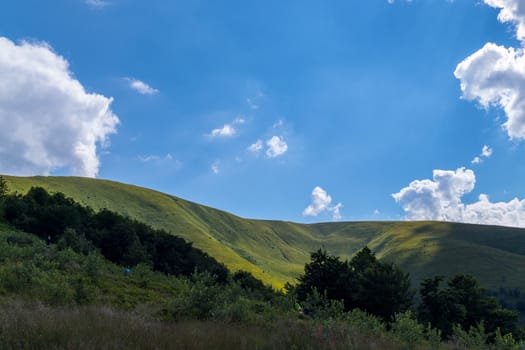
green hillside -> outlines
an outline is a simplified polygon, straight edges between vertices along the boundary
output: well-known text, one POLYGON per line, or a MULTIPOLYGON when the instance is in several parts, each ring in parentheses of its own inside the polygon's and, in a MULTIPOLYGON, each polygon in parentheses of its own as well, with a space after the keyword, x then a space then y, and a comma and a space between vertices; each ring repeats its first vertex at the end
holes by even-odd
POLYGON ((525 289, 525 229, 437 222, 342 222, 307 225, 288 222, 243 219, 234 215, 152 190, 105 180, 71 177, 32 177, 28 178, 5 176, 11 191, 25 192, 32 186, 41 186, 52 192, 62 192, 80 202, 96 209, 106 208, 147 223, 156 228, 162 228, 193 242, 195 246, 207 252, 233 270, 246 269, 264 281, 280 288, 285 282, 293 282, 302 271, 311 251, 323 247, 332 254, 347 258, 366 244, 382 259, 393 261, 411 274, 414 284, 425 277, 437 275, 451 275, 462 272, 476 275, 484 286, 494 289, 501 287, 525 289))

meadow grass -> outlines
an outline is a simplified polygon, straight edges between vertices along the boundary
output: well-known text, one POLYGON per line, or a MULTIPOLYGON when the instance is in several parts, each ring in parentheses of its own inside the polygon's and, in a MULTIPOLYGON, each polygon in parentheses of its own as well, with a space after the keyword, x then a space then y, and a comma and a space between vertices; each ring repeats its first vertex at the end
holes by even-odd
MULTIPOLYGON (((0 347, 5 350, 44 349, 66 349, 77 350, 100 349, 188 349, 208 349, 212 350, 233 349, 359 349, 398 350, 407 349, 407 344, 384 333, 370 333, 354 330, 349 326, 323 324, 296 318, 283 318, 270 323, 251 322, 235 323, 190 320, 175 322, 162 322, 139 313, 125 312, 106 307, 86 306, 51 307, 38 303, 4 300, 0 305, 0 347)), ((430 349, 429 345, 418 345, 413 349, 430 349)), ((449 345, 444 344, 439 348, 450 349, 449 345)))

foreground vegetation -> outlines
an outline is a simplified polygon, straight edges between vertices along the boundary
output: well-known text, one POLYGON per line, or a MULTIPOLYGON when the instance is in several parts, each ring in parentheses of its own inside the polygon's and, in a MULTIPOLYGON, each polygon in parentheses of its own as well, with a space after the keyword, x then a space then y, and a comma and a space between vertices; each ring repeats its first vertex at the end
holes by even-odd
POLYGON ((440 277, 425 280, 420 291, 421 303, 416 308, 409 276, 394 264, 380 261, 366 246, 350 260, 343 260, 322 250, 313 253, 296 285, 289 285, 287 294, 272 289, 245 271, 232 272, 182 239, 106 210, 97 212, 79 205, 61 194, 50 194, 40 188, 34 188, 25 195, 7 195, 5 184, 0 176, 0 344, 7 349, 29 349, 156 348, 219 349, 223 348, 288 349, 440 349, 521 349, 522 332, 517 323, 517 313, 504 309, 470 276, 457 276, 442 287, 440 277), (33 231, 26 234, 18 229, 33 231))

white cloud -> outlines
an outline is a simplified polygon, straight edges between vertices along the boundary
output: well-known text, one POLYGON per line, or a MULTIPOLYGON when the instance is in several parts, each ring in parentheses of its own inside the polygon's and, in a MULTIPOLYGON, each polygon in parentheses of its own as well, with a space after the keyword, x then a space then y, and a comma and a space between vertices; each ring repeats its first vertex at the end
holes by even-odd
POLYGON ((485 3, 492 7, 501 9, 497 19, 502 23, 509 22, 515 25, 516 27, 517 38, 522 41, 525 41, 525 5, 522 0, 484 0, 485 3))
POLYGON ((153 88, 149 85, 145 83, 142 81, 132 78, 124 78, 129 82, 129 86, 134 90, 141 94, 146 95, 151 95, 155 94, 159 92, 158 90, 153 88))
POLYGON ((514 199, 508 202, 491 203, 486 194, 481 194, 477 202, 466 204, 462 202, 462 196, 473 191, 476 179, 473 171, 465 168, 460 168, 455 171, 447 170, 433 170, 433 180, 415 180, 397 193, 393 194, 394 199, 403 206, 407 220, 432 220, 513 226, 525 227, 525 200, 514 199))
POLYGON ((225 124, 222 128, 218 128, 214 129, 210 132, 210 136, 213 137, 230 137, 235 136, 237 132, 233 125, 241 124, 245 124, 245 119, 241 117, 237 117, 237 118, 233 120, 230 124, 225 124))
MULTIPOLYGON (((507 120, 503 125, 510 139, 525 139, 525 55, 523 47, 517 49, 512 47, 508 48, 492 43, 486 43, 482 48, 458 64, 454 73, 456 78, 460 80, 463 99, 477 101, 482 107, 487 108, 491 106, 502 108, 506 114, 507 120)), ((490 6, 501 9, 498 18, 501 22, 510 22, 515 25, 517 38, 525 45, 525 6, 522 0, 483 0, 490 6)))
POLYGON ((303 216, 316 216, 325 211, 331 212, 334 220, 339 220, 342 218, 340 212, 342 205, 343 204, 339 203, 334 206, 330 206, 332 202, 332 198, 325 190, 318 186, 316 186, 313 190, 311 195, 312 199, 311 204, 306 207, 303 212, 303 216))
POLYGON ((95 177, 99 171, 100 161, 97 154, 97 145, 108 145, 108 135, 115 133, 119 121, 110 108, 112 99, 96 93, 87 93, 79 81, 74 78, 65 59, 57 54, 45 43, 31 43, 23 42, 18 45, 6 38, 0 36, 0 105, 0 172, 20 175, 47 174, 58 168, 67 169, 73 175, 95 177))
MULTIPOLYGON (((285 154, 288 149, 288 145, 282 136, 273 136, 265 142, 267 147, 265 153, 268 158, 276 158, 285 154)), ((250 153, 259 154, 259 152, 263 150, 264 146, 263 141, 259 139, 254 143, 250 145, 247 149, 250 153)))
POLYGON ((484 145, 480 154, 474 158, 471 162, 473 164, 477 164, 482 163, 485 158, 490 158, 493 152, 492 148, 486 145, 484 145))
POLYGON ((217 175, 220 173, 220 169, 219 167, 220 163, 219 161, 215 161, 211 166, 211 169, 214 174, 217 175))
POLYGON ((329 208, 329 212, 330 210, 332 212, 332 216, 333 220, 341 220, 342 218, 341 213, 340 215, 340 210, 343 206, 342 203, 338 203, 333 207, 329 208))
POLYGON ((266 151, 266 155, 270 158, 274 158, 282 155, 287 152, 288 148, 287 144, 283 138, 278 136, 273 136, 265 143, 268 147, 266 151))
POLYGON ((248 147, 248 151, 255 153, 257 153, 262 150, 263 146, 263 144, 262 140, 257 140, 257 141, 248 147))
POLYGON ((210 134, 213 137, 230 137, 235 135, 236 133, 236 131, 234 127, 229 124, 225 124, 222 128, 213 129, 210 134))
POLYGON ((489 158, 493 153, 493 149, 486 145, 484 145, 482 149, 481 155, 486 158, 489 158))
POLYGON ((100 8, 107 7, 105 6, 111 5, 111 3, 107 1, 101 0, 85 0, 85 3, 93 7, 100 8))

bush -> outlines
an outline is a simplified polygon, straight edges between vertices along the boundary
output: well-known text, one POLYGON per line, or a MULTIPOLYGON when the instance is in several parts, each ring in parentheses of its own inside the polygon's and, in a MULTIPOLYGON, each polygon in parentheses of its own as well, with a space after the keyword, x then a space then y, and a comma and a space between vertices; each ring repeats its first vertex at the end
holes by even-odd
POLYGON ((354 309, 346 314, 344 320, 354 329, 358 331, 367 335, 373 336, 381 334, 385 332, 385 326, 380 319, 372 315, 358 309, 354 309))
POLYGON ((517 350, 522 349, 525 347, 525 343, 516 341, 511 333, 502 336, 499 328, 497 328, 495 336, 494 343, 492 347, 492 349, 497 350, 517 350))
POLYGON ((307 296, 306 300, 303 305, 303 311, 304 315, 309 316, 315 319, 320 319, 324 320, 333 319, 338 319, 342 318, 344 311, 344 306, 343 301, 332 300, 328 299, 326 291, 322 294, 318 292, 318 291, 315 287, 307 296))
POLYGON ((453 332, 452 338, 457 347, 469 349, 486 349, 486 342, 488 338, 487 334, 485 332, 485 328, 483 322, 481 322, 475 327, 471 326, 468 332, 464 330, 457 324, 452 326, 453 332))
POLYGON ((395 314, 394 321, 391 325, 391 331, 394 336, 400 340, 406 343, 409 349, 415 349, 416 345, 425 343, 424 331, 424 327, 418 323, 411 311, 405 311, 407 312, 395 314))

